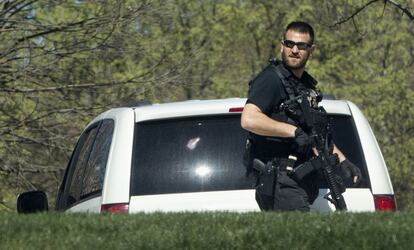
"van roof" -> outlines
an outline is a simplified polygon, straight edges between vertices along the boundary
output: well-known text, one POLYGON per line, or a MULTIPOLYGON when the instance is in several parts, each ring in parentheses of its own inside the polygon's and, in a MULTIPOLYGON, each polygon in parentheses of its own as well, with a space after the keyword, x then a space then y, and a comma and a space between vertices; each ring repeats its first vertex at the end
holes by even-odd
MULTIPOLYGON (((141 105, 129 107, 113 108, 101 114, 91 121, 89 125, 99 120, 111 117, 124 117, 127 113, 134 112, 135 122, 140 122, 150 120, 195 116, 215 115, 224 114, 240 114, 242 111, 247 99, 245 98, 229 98, 227 99, 195 100, 190 100, 186 101, 141 105)), ((330 114, 351 115, 351 111, 349 106, 351 102, 343 100, 324 100, 320 103, 326 110, 330 114)))
MULTIPOLYGON (((247 98, 230 98, 228 99, 200 100, 192 100, 159 104, 154 104, 146 106, 132 107, 134 109, 136 122, 148 120, 161 119, 179 117, 223 114, 236 113, 240 113, 246 102, 247 98)), ((351 115, 351 113, 347 101, 339 100, 325 100, 320 104, 331 114, 336 114, 351 115)))

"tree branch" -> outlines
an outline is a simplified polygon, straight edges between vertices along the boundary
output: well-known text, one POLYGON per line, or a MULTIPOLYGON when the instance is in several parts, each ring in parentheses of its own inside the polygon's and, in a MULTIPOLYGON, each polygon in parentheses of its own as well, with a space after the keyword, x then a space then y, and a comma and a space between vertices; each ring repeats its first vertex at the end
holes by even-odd
POLYGON ((351 20, 356 16, 362 11, 369 6, 375 3, 380 1, 384 1, 384 10, 386 4, 389 3, 401 10, 408 16, 410 20, 414 21, 414 16, 410 11, 408 7, 404 7, 400 4, 395 1, 391 0, 372 0, 360 7, 349 16, 337 22, 330 26, 328 27, 333 28, 347 22, 351 20))
POLYGON ((367 3, 361 7, 359 8, 349 16, 344 19, 341 20, 330 26, 328 27, 333 28, 337 26, 347 22, 352 19, 367 7, 372 4, 376 2, 380 1, 382 0, 371 0, 371 1, 367 3))
POLYGON ((414 21, 414 16, 410 11, 408 7, 405 7, 405 8, 400 4, 395 1, 391 0, 385 0, 385 2, 388 2, 392 4, 403 11, 403 13, 405 13, 410 19, 410 20, 414 21))

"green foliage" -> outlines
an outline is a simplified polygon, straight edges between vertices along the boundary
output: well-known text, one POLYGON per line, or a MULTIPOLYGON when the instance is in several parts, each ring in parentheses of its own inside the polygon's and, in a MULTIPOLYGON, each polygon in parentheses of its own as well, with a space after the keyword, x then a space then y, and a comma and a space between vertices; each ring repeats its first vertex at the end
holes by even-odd
POLYGON ((338 97, 351 100, 361 107, 371 124, 379 142, 391 175, 399 204, 401 208, 412 208, 414 196, 412 167, 413 157, 413 131, 414 117, 413 80, 414 75, 411 69, 414 62, 412 55, 414 50, 413 35, 414 24, 402 16, 389 5, 384 11, 383 5, 379 4, 360 13, 355 19, 355 26, 350 24, 343 25, 332 31, 333 37, 329 32, 322 35, 320 54, 317 57, 318 61, 314 64, 316 74, 322 82, 322 88, 333 93, 338 97))
POLYGON ((229 213, 189 213, 167 214, 103 215, 73 214, 42 214, 30 215, 0 214, 0 236, 2 248, 9 249, 287 249, 411 249, 411 236, 414 232, 414 217, 412 213, 400 213, 344 214, 294 213, 247 213, 243 214, 229 213))
MULTIPOLYGON (((1 182, 0 197, 14 197, 17 192, 30 189, 46 189, 53 197, 75 142, 85 125, 96 115, 106 109, 139 99, 148 99, 154 102, 247 96, 247 82, 260 71, 270 56, 278 56, 280 43, 285 27, 290 21, 299 19, 310 22, 315 27, 317 50, 308 65, 309 72, 317 78, 323 91, 354 102, 363 109, 376 134, 390 171, 400 208, 413 208, 414 192, 412 168, 414 145, 413 126, 414 56, 414 23, 392 5, 379 1, 364 9, 351 19, 338 25, 334 25, 355 13, 361 6, 360 1, 346 0, 327 1, 323 0, 280 1, 228 0, 217 1, 167 0, 147 0, 131 1, 127 0, 95 1, 38 1, 20 0, 12 4, 0 3, 0 93, 0 136, 0 175, 5 181, 1 182)), ((403 6, 413 7, 413 1, 406 1, 403 6)))

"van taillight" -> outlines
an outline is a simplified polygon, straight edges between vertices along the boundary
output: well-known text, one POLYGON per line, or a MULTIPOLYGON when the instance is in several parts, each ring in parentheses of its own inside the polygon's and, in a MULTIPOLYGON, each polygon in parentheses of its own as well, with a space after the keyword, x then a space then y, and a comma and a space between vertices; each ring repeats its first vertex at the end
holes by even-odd
POLYGON ((393 195, 374 195, 374 198, 376 211, 396 211, 397 208, 395 198, 393 195))
POLYGON ((106 213, 104 212, 113 213, 127 213, 129 209, 129 204, 127 203, 119 203, 117 204, 105 204, 101 206, 101 213, 106 213))
POLYGON ((235 108, 231 108, 230 107, 229 112, 242 112, 244 108, 242 107, 233 107, 235 108))

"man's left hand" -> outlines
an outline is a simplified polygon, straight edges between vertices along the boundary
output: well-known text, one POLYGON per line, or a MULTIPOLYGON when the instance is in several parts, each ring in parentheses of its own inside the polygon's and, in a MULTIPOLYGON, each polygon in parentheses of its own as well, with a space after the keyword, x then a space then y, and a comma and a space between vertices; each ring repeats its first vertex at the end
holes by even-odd
POLYGON ((345 160, 341 162, 339 166, 340 166, 341 170, 344 172, 346 177, 349 178, 353 178, 353 186, 356 187, 361 182, 362 178, 361 170, 350 161, 347 159, 345 159, 345 160))

